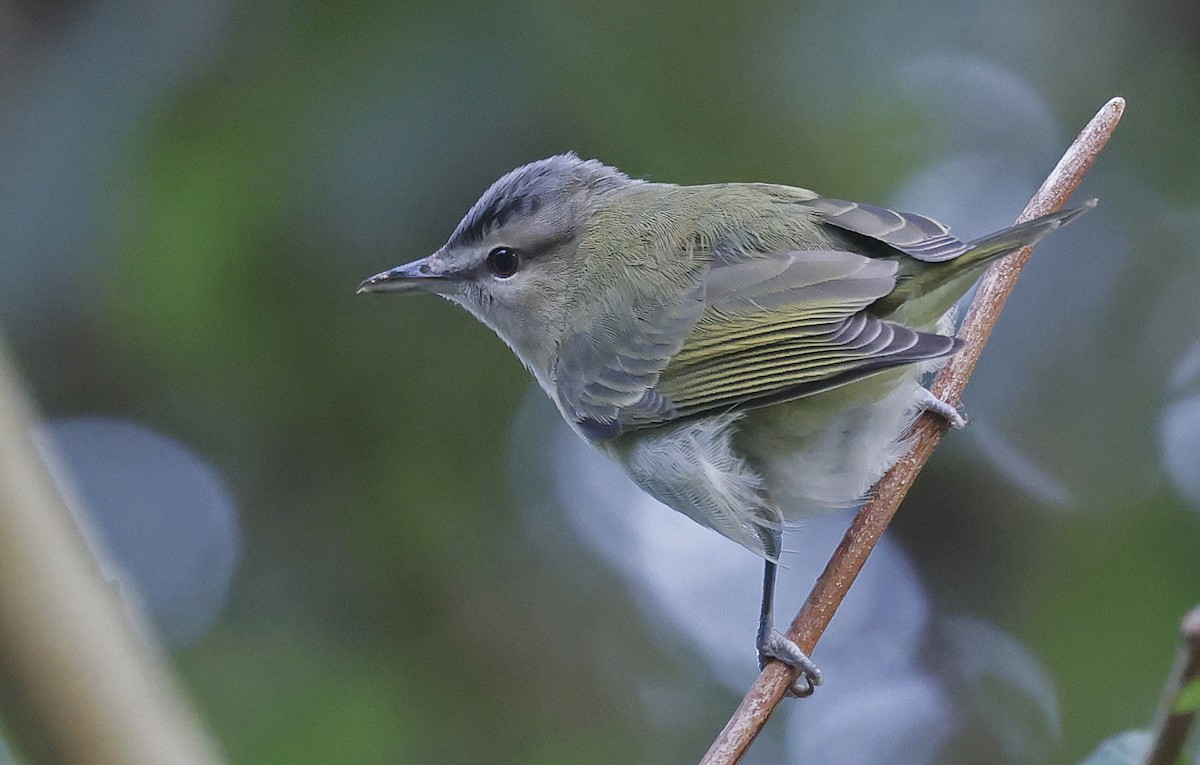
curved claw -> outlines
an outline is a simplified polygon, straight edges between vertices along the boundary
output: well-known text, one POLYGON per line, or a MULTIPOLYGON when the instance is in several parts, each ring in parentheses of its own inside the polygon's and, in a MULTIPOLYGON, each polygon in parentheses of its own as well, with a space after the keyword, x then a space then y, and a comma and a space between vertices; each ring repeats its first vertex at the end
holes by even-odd
POLYGON ((789 687, 788 692, 798 698, 806 698, 812 695, 815 691, 815 686, 804 673, 800 673, 789 687))
POLYGON ((792 694, 801 698, 811 696, 815 690, 822 682, 822 673, 812 660, 800 649, 798 645, 777 630, 772 630, 770 634, 758 647, 761 667, 769 660, 778 660, 799 672, 789 689, 792 694))

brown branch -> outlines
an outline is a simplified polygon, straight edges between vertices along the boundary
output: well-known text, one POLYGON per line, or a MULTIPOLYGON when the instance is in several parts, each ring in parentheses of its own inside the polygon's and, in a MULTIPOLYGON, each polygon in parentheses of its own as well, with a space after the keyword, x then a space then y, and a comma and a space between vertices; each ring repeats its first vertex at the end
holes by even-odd
POLYGON ((1180 761, 1180 754, 1185 744, 1192 724, 1196 716, 1196 709, 1180 710, 1175 707, 1180 695, 1191 683, 1200 681, 1200 606, 1187 614, 1182 621, 1180 629, 1182 640, 1171 674, 1166 684, 1154 727, 1154 740, 1145 760, 1145 765, 1174 765, 1180 761))
MULTIPOLYGON (((860 569, 947 428, 943 420, 929 415, 921 417, 909 434, 915 444, 875 485, 870 501, 863 505, 790 628, 788 636, 810 655, 860 569)), ((941 370, 930 388, 939 399, 956 405, 1020 272, 1032 252, 1032 246, 995 262, 986 272, 957 335, 967 343, 941 370)), ((1019 223, 1062 208, 1114 131, 1126 104, 1120 97, 1109 101, 1085 127, 1017 219, 1019 223)), ((702 765, 722 765, 739 761, 795 678, 795 671, 776 661, 765 667, 703 759, 702 765)))
POLYGON ((69 509, 63 491, 46 467, 44 451, 34 438, 34 409, 21 387, 0 339, 0 701, 4 702, 5 721, 28 762, 80 765, 216 765, 221 759, 171 674, 163 652, 150 641, 149 632, 133 624, 132 604, 123 602, 116 589, 100 572, 69 509))

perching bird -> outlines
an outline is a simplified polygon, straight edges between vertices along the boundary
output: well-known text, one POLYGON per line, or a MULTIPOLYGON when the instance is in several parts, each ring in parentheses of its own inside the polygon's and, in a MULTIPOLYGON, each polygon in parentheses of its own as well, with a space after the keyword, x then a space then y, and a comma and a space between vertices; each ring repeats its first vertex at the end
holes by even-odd
POLYGON ((961 347, 959 341, 938 332, 940 322, 991 261, 1036 241, 1086 211, 1090 205, 1053 214, 964 243, 931 218, 818 196, 805 189, 756 182, 682 186, 632 179, 616 169, 569 153, 530 163, 503 176, 477 201, 441 248, 429 256, 368 278, 358 292, 429 292, 456 302, 497 333, 511 347, 578 434, 618 463, 638 485, 662 502, 766 559, 757 646, 761 663, 774 657, 800 670, 792 691, 804 696, 820 683, 820 672, 797 645, 772 628, 773 591, 784 522, 828 509, 853 506, 904 451, 903 435, 920 410, 933 410, 960 427, 962 416, 919 384, 923 375, 961 347))

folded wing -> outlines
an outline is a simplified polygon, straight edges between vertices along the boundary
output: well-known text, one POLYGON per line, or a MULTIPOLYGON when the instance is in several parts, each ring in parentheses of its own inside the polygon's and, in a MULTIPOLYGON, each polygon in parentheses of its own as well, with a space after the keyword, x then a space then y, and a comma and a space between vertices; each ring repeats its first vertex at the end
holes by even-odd
POLYGON ((799 251, 765 261, 752 261, 713 269, 708 280, 707 309, 672 362, 662 371, 656 390, 674 405, 677 418, 736 407, 756 407, 807 396, 847 384, 888 368, 943 356, 958 348, 953 338, 913 330, 862 312, 866 306, 889 293, 895 285, 896 263, 842 251, 799 251))
POLYGON ((897 262, 838 250, 802 250, 787 253, 756 255, 739 261, 717 262, 679 301, 665 301, 643 315, 618 317, 615 324, 571 339, 561 348, 558 382, 559 399, 587 436, 603 441, 626 431, 737 408, 758 407, 802 397, 839 387, 892 367, 947 355, 958 349, 955 339, 913 330, 862 312, 865 307, 893 291, 897 262))

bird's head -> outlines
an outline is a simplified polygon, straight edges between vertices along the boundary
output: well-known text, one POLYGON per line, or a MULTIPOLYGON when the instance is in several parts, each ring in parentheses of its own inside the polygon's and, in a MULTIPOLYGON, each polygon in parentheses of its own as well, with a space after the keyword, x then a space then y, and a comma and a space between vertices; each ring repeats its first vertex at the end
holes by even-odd
POLYGON ((372 276, 359 284, 358 293, 433 293, 464 307, 504 339, 529 367, 538 366, 565 320, 565 297, 573 285, 573 266, 584 224, 604 195, 637 182, 614 168, 568 153, 539 160, 515 169, 497 180, 469 210, 445 244, 431 255, 372 276))

